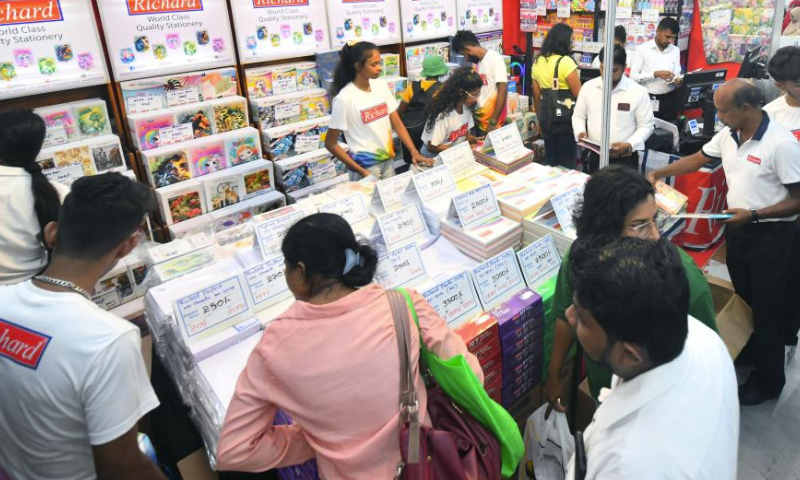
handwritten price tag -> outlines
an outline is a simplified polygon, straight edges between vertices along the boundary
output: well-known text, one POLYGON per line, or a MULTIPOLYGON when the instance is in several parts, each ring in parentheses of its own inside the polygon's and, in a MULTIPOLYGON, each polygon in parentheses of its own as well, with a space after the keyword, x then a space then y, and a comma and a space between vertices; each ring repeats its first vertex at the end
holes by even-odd
POLYGON ((51 181, 54 181, 70 187, 72 183, 78 179, 84 176, 85 173, 82 164, 74 164, 61 167, 59 167, 43 171, 44 175, 51 181))
POLYGON ((423 293, 424 297, 451 328, 455 328, 465 321, 481 313, 480 304, 468 272, 465 271, 446 280, 423 293))
POLYGON ((180 329, 185 338, 190 341, 205 333, 221 330, 230 325, 237 323, 240 318, 251 310, 244 293, 244 280, 240 274, 209 286, 190 295, 177 299, 173 306, 180 329))
POLYGON ((162 97, 159 97, 151 93, 144 93, 128 98, 127 101, 127 110, 129 115, 141 113, 145 113, 163 108, 162 97))
POLYGON ((511 124, 493 131, 488 134, 488 138, 494 150, 495 156, 499 161, 513 161, 520 157, 526 150, 523 144, 522 139, 516 124, 511 124))
POLYGON ((180 143, 194 139, 193 129, 191 123, 187 123, 170 127, 159 128, 159 146, 165 146, 180 143))
POLYGON ((413 286, 422 283, 427 276, 427 272, 423 264, 419 250, 415 243, 411 243, 382 255, 379 259, 378 265, 375 277, 376 282, 386 288, 393 288, 406 286, 408 285, 413 286))
POLYGON ((188 87, 183 89, 167 91, 167 102, 169 107, 185 105, 199 102, 200 100, 198 87, 188 87))
POLYGON ((248 269, 244 270, 244 275, 255 306, 258 311, 269 307, 288 297, 291 293, 286 282, 284 260, 283 256, 278 256, 248 269))
POLYGON ((528 286, 532 288, 540 282, 549 278, 551 274, 559 269, 561 265, 561 260, 551 235, 546 235, 518 252, 517 254, 525 280, 528 286))
POLYGON ((293 211, 265 221, 261 223, 256 224, 255 231, 259 245, 263 258, 269 258, 275 255, 279 255, 283 239, 290 227, 305 216, 302 211, 293 211))
POLYGON ((46 128, 46 134, 43 146, 48 147, 62 145, 69 141, 65 126, 60 122, 57 124, 51 125, 46 128))
POLYGON ((512 248, 478 265, 471 270, 475 285, 484 310, 487 311, 498 305, 525 286, 522 274, 512 248))
POLYGON ((621 19, 628 19, 632 18, 632 7, 624 7, 618 6, 616 10, 616 18, 621 19))
POLYGON ((430 203, 445 195, 455 191, 457 188, 450 172, 447 167, 443 165, 418 174, 413 177, 413 182, 420 198, 425 203, 430 203))
POLYGON ((660 13, 658 9, 642 9, 642 18, 643 22, 652 22, 656 23, 660 21, 660 13))
POLYGON ((272 83, 273 95, 287 94, 297 92, 297 78, 293 75, 282 75, 272 79, 272 83))
POLYGON ((495 218, 501 215, 501 213, 492 188, 490 184, 487 184, 454 197, 453 202, 459 219, 463 228, 467 229, 482 224, 487 220, 495 218))
POLYGON ((473 152, 468 142, 463 142, 440 153, 439 156, 443 163, 450 171, 453 175, 457 175, 461 171, 475 164, 473 152))
POLYGON ((556 196, 551 199, 551 203, 553 207, 562 230, 564 234, 572 238, 576 238, 576 233, 573 224, 572 216, 576 205, 581 196, 582 188, 575 188, 556 196))
POLYGON ((321 149, 320 148, 320 134, 315 134, 313 135, 299 135, 296 137, 295 148, 295 153, 303 153, 321 149))
POLYGON ((362 195, 358 193, 327 204, 320 207, 320 212, 337 214, 343 217, 351 225, 355 225, 363 221, 367 220, 369 216, 365 204, 364 200, 362 195))
POLYGON ((402 202, 401 198, 403 193, 407 190, 409 185, 412 181, 413 174, 409 171, 400 175, 397 175, 381 181, 377 182, 376 187, 376 193, 378 196, 385 212, 390 212, 402 207, 402 202))
POLYGON ((381 233, 388 248, 391 248, 396 245, 402 243, 407 243, 415 240, 422 235, 428 230, 418 204, 412 204, 397 211, 383 215, 378 220, 381 233))
POLYGON ((295 118, 300 116, 301 108, 300 103, 286 103, 286 104, 275 105, 274 115, 276 120, 281 120, 289 118, 295 118))

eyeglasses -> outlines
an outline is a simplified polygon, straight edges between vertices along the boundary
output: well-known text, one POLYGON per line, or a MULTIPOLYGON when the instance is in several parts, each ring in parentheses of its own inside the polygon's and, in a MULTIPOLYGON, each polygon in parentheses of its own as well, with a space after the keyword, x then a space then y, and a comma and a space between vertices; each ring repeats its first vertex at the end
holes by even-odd
POLYGON ((662 215, 660 211, 654 219, 650 220, 631 226, 626 226, 626 228, 633 232, 636 237, 645 239, 649 237, 653 228, 655 228, 659 233, 663 231, 669 221, 669 217, 666 215, 662 215))

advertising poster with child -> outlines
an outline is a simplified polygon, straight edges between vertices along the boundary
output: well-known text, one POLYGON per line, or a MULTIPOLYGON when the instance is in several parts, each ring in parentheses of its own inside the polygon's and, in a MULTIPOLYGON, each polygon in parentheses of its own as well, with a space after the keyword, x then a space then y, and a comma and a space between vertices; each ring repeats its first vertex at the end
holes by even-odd
POLYGON ((332 48, 337 49, 349 42, 367 41, 379 45, 386 45, 401 42, 401 30, 398 0, 327 0, 328 21, 332 48))
POLYGON ((458 30, 468 30, 478 33, 499 30, 503 29, 503 4, 502 0, 460 0, 457 5, 458 9, 458 30))
POLYGON ((239 0, 231 3, 239 53, 242 63, 249 63, 310 55, 320 51, 330 50, 325 0, 239 0))
POLYGON ((223 0, 101 0, 98 4, 103 24, 110 27, 104 29, 110 59, 117 80, 127 80, 231 65, 235 64, 235 55, 228 14, 227 3, 223 0))
POLYGON ((785 9, 782 21, 781 30, 781 35, 779 47, 790 46, 800 46, 800 0, 785 0, 785 9))
POLYGON ((101 84, 108 82, 108 76, 101 45, 91 6, 88 0, 0 0, 0 99, 101 84))
POLYGON ((400 0, 400 5, 403 28, 402 34, 404 41, 417 41, 450 36, 455 34, 457 30, 456 5, 455 0, 400 0))

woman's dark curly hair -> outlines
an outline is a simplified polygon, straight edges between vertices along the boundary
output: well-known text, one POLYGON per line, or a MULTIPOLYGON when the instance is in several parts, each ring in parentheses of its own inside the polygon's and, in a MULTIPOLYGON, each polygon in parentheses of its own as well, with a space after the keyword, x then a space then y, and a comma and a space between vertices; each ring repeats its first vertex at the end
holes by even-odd
POLYGON ((428 132, 432 131, 435 123, 439 118, 443 118, 450 112, 456 109, 459 103, 466 95, 466 93, 482 87, 483 83, 480 76, 469 66, 462 66, 454 71, 434 97, 428 109, 428 117, 426 129, 428 132))

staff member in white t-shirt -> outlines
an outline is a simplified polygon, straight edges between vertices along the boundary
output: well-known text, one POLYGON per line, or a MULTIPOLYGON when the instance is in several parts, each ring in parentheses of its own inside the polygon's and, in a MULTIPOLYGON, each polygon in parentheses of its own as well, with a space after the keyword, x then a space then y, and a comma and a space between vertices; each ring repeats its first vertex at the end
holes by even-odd
MULTIPOLYGON (((783 90, 784 94, 764 107, 764 111, 768 113, 771 119, 789 129, 800 142, 800 47, 788 46, 778 49, 770 60, 768 67, 770 76, 778 87, 783 90)), ((786 309, 784 339, 786 346, 786 365, 794 357, 798 341, 798 330, 800 330, 800 307, 797 303, 797 297, 800 292, 800 275, 790 274, 785 299, 786 309)), ((795 272, 800 271, 800 225, 795 224, 790 262, 790 271, 795 272)))
POLYGON ((379 180, 393 176, 395 155, 392 129, 411 153, 412 164, 433 165, 433 160, 422 156, 415 146, 397 111, 398 106, 394 93, 390 91, 386 83, 378 78, 381 71, 380 53, 376 45, 368 42, 359 42, 352 46, 346 44, 341 50, 339 63, 334 73, 332 92, 335 96, 332 103, 332 112, 325 144, 328 151, 347 166, 351 173, 351 179, 355 180, 372 175, 379 180), (338 143, 339 136, 343 132, 350 151, 349 155, 338 143))
POLYGON ((43 119, 29 110, 8 110, 0 113, 0 205, 4 206, 4 219, 0 224, 0 285, 17 283, 29 279, 44 268, 47 263, 47 252, 43 243, 41 234, 48 223, 57 219, 62 199, 70 190, 61 184, 49 182, 36 162, 36 158, 40 151, 46 134, 46 128, 43 119))
MULTIPOLYGON (((570 270, 574 289, 573 303, 565 313, 587 357, 613 372, 610 389, 601 389, 601 404, 584 433, 586 480, 615 479, 736 480, 739 431, 739 410, 734 366, 725 344, 716 332, 688 314, 689 286, 678 249, 663 237, 657 241, 627 237, 617 238, 608 244, 604 237, 579 237, 570 250, 570 270)), ((566 479, 576 479, 574 455, 568 465, 566 479)))
POLYGON ((678 88, 682 83, 680 57, 680 49, 675 45, 679 32, 679 23, 671 17, 665 17, 660 22, 654 39, 644 43, 637 48, 631 66, 630 77, 647 89, 658 108, 654 108, 656 117, 668 121, 675 121, 680 107, 682 89, 678 88))
POLYGON ((478 139, 471 135, 470 130, 474 125, 473 118, 473 110, 476 105, 482 83, 480 76, 470 67, 466 66, 456 69, 445 83, 429 105, 427 122, 422 137, 424 144, 422 154, 433 158, 439 153, 460 143, 467 141, 472 144, 477 143, 478 139))
POLYGON ((452 47, 454 51, 462 55, 471 62, 477 65, 477 71, 483 82, 475 113, 476 124, 482 135, 503 126, 507 115, 508 73, 505 61, 499 53, 481 46, 475 34, 470 31, 462 30, 457 32, 452 41, 452 47))
POLYGON ((715 92, 714 101, 720 120, 727 126, 714 136, 700 151, 649 174, 651 182, 660 178, 694 172, 713 159, 721 159, 728 186, 727 202, 732 218, 726 221, 727 264, 735 290, 753 309, 754 331, 739 359, 752 365, 754 369, 747 381, 739 390, 740 405, 755 405, 779 396, 785 383, 784 364, 784 296, 790 273, 789 259, 791 252, 793 225, 800 212, 800 145, 788 129, 771 120, 762 110, 763 95, 759 89, 744 79, 735 79, 726 83, 715 92))
MULTIPOLYGON (((610 136, 610 163, 619 164, 638 169, 639 163, 638 151, 643 151, 645 142, 654 131, 654 119, 651 102, 647 91, 624 75, 627 52, 622 46, 616 46, 613 53, 612 84, 611 102, 612 106, 610 136)), ((580 141, 587 138, 599 143, 602 135, 603 111, 604 102, 602 76, 588 81, 581 89, 572 118, 572 125, 576 140, 580 141)), ((584 163, 589 165, 588 172, 597 170, 599 163, 599 154, 587 149, 583 157, 584 163)), ((601 50, 599 57, 601 61, 601 72, 611 62, 605 61, 605 51, 601 50)))
POLYGON ((97 281, 137 245, 136 231, 145 215, 155 206, 152 190, 116 172, 78 179, 61 207, 58 220, 45 226, 45 240, 53 249, 53 258, 46 270, 32 280, 0 288, 0 375, 3 391, 0 395, 0 465, 13 479, 83 480, 93 478, 145 479, 162 480, 167 479, 137 447, 137 421, 159 404, 150 384, 142 356, 139 329, 133 324, 101 309, 91 301, 90 295, 97 281))

